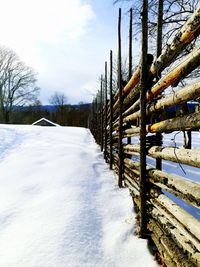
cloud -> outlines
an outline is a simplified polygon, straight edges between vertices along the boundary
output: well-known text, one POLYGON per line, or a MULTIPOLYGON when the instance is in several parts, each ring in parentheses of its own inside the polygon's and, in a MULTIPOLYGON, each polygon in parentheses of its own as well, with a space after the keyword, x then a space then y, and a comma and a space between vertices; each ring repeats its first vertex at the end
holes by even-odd
POLYGON ((109 54, 109 50, 115 48, 116 44, 116 27, 117 17, 111 3, 109 6, 107 1, 89 0, 0 0, 1 7, 0 26, 0 34, 1 32, 0 44, 11 47, 20 57, 25 63, 34 68, 38 75, 38 86, 42 88, 40 99, 44 105, 47 103, 50 96, 56 91, 65 93, 70 103, 76 103, 80 101, 91 101, 93 93, 99 89, 98 77, 104 69, 104 60, 108 59, 109 54))
MULTIPOLYGON (((19 53, 26 60, 28 60, 30 56, 38 53, 37 49, 42 45, 49 44, 59 45, 61 43, 70 43, 77 42, 87 31, 89 23, 95 16, 91 6, 90 5, 79 0, 5 0, 0 0, 1 11, 0 22, 1 42, 5 45, 9 46, 19 53)), ((35 59, 33 55, 31 59, 35 59)))
POLYGON ((96 20, 96 16, 89 2, 84 0, 5 0, 0 0, 1 12, 0 21, 1 45, 5 45, 13 49, 25 63, 34 68, 38 74, 38 85, 42 88, 41 97, 42 103, 47 103, 50 96, 54 91, 62 91, 68 96, 71 102, 77 102, 83 99, 84 90, 83 87, 88 83, 87 79, 92 79, 92 76, 88 77, 88 72, 86 75, 86 69, 89 73, 91 69, 85 67, 87 45, 83 44, 84 40, 90 30, 92 22, 96 20))

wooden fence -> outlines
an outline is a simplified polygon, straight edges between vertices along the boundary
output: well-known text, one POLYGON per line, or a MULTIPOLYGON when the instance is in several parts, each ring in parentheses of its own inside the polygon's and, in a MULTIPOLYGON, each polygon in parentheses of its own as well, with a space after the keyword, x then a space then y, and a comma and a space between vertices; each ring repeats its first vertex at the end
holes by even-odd
MULTIPOLYGON (((196 10, 167 47, 156 59, 152 60, 152 55, 147 53, 147 29, 148 1, 143 0, 142 24, 142 48, 141 60, 133 74, 131 72, 132 38, 130 38, 129 55, 129 80, 124 87, 121 75, 121 8, 119 13, 118 30, 118 89, 113 95, 113 55, 111 50, 109 66, 105 62, 105 75, 101 75, 101 88, 93 102, 92 113, 90 121, 90 129, 104 154, 105 159, 118 176, 118 183, 120 187, 128 187, 134 203, 138 221, 138 235, 142 238, 150 238, 156 246, 162 260, 167 266, 200 266, 200 221, 185 210, 182 206, 176 203, 168 195, 173 195, 199 209, 200 205, 200 183, 192 181, 183 177, 162 171, 162 164, 165 160, 176 163, 178 168, 183 164, 200 168, 200 149, 192 147, 192 131, 199 131, 200 125, 200 113, 198 109, 191 114, 187 107, 187 102, 196 100, 200 95, 200 81, 179 88, 167 96, 163 96, 163 92, 171 86, 175 86, 200 65, 200 45, 187 55, 177 59, 188 44, 200 36, 200 8, 196 10), (164 146, 162 141, 165 134, 183 131, 188 138, 183 146, 164 146), (174 113, 169 115, 168 109, 181 104, 182 108, 180 114, 174 113), (155 158, 155 168, 147 164, 147 158, 155 158), (170 67, 172 63, 174 68, 170 67), (164 70, 164 74, 160 77, 164 70)), ((130 37, 132 36, 132 10, 130 10, 130 37)), ((200 177, 200 169, 195 170, 199 172, 200 177)))

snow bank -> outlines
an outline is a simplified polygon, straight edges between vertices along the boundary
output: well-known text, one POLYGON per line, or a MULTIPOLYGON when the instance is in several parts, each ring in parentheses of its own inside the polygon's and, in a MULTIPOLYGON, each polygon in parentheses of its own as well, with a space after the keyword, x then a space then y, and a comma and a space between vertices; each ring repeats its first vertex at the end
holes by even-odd
POLYGON ((127 189, 118 189, 116 178, 105 163, 99 150, 88 130, 83 128, 18 126, 10 125, 11 126, 0 125, 0 174, 0 267, 56 267, 103 266, 113 267, 122 266, 127 267, 158 266, 148 251, 146 241, 137 238, 134 234, 134 226, 135 222, 131 199, 127 189))

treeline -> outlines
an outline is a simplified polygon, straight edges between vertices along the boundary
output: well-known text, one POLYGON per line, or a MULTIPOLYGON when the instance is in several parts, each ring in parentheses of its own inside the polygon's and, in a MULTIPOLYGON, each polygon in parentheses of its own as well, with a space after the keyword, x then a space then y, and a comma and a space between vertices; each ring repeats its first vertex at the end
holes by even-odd
MULTIPOLYGON (((79 105, 75 105, 53 106, 49 105, 45 106, 41 105, 35 106, 18 107, 14 107, 10 117, 10 123, 15 124, 31 124, 36 121, 42 118, 43 117, 56 123, 63 126, 68 126, 87 127, 88 125, 88 118, 90 113, 91 105, 89 104, 80 104, 79 105)), ((1 119, 1 124, 2 122, 2 117, 1 119)))

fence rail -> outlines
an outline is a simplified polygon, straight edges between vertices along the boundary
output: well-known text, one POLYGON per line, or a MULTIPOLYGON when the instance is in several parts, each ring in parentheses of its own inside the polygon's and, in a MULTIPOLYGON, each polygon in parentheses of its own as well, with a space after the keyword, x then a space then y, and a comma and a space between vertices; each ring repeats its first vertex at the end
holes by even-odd
MULTIPOLYGON (((105 63, 105 75, 101 77, 101 89, 94 100, 90 122, 90 129, 104 154, 105 159, 113 170, 118 174, 120 187, 128 187, 138 216, 139 236, 151 238, 154 242, 164 263, 168 266, 200 266, 200 221, 184 209, 184 205, 179 205, 170 196, 172 195, 198 209, 200 208, 200 183, 172 173, 168 173, 161 168, 163 161, 173 162, 179 166, 183 164, 198 168, 196 172, 200 173, 200 149, 192 147, 191 131, 199 131, 200 125, 200 113, 199 109, 191 113, 186 102, 195 100, 200 97, 200 82, 191 83, 187 86, 179 88, 168 96, 164 96, 163 92, 171 86, 175 86, 200 65, 200 45, 187 55, 181 57, 181 61, 176 59, 193 40, 197 39, 200 33, 200 8, 198 8, 181 29, 163 52, 154 61, 151 54, 147 54, 145 46, 147 39, 143 39, 141 61, 125 86, 122 85, 121 70, 121 8, 119 13, 118 30, 118 90, 113 94, 113 56, 111 50, 109 67, 105 63), (162 136, 175 132, 184 131, 184 142, 182 146, 164 146, 162 140, 162 136), (180 113, 169 113, 167 109, 176 107, 181 104, 180 113), (153 167, 146 163, 148 158, 155 159, 157 163, 153 167), (164 71, 164 75, 160 79, 157 75, 164 71)), ((147 13, 147 6, 143 5, 143 38, 145 38, 147 23, 145 16, 145 10, 147 13)), ((132 9, 130 15, 130 34, 132 31, 132 9)), ((129 46, 129 58, 132 58, 132 50, 129 46)))

